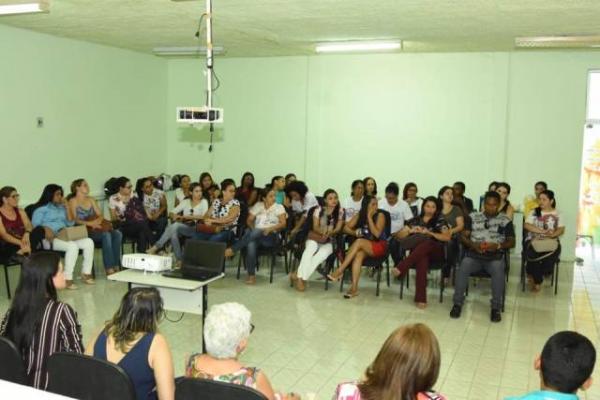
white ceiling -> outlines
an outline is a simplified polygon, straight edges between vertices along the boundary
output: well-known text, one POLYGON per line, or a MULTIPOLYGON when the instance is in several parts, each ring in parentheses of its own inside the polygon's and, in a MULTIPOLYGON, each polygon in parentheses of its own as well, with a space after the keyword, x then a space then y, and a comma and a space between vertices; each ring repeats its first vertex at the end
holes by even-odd
MULTIPOLYGON (((262 56, 312 54, 314 43, 322 41, 360 39, 401 39, 405 41, 404 50, 417 52, 432 51, 505 51, 514 49, 514 37, 519 36, 570 34, 600 34, 600 0, 370 0, 214 0, 214 43, 225 47, 228 56, 262 56)), ((191 46, 198 43, 194 36, 199 18, 204 9, 204 1, 174 2, 170 0, 51 0, 50 14, 38 14, 0 17, 0 23, 51 34, 150 53, 154 47, 169 46, 191 46)), ((11 0, 1 0, 1 4, 11 0)))

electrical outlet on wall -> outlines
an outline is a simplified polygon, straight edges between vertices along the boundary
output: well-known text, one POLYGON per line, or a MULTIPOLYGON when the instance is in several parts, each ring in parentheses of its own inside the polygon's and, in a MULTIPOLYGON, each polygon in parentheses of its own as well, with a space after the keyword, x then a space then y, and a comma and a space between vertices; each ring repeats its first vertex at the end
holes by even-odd
POLYGON ((42 128, 44 125, 44 121, 43 117, 38 117, 37 120, 37 126, 38 128, 42 128))

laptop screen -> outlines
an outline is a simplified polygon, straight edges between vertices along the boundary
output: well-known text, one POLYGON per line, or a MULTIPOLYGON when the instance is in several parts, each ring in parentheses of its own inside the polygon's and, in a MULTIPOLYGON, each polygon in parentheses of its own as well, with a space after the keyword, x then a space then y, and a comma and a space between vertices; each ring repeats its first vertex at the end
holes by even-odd
POLYGON ((185 242, 183 257, 183 268, 203 268, 218 271, 222 271, 224 260, 224 254, 226 247, 225 243, 196 240, 191 239, 185 242))

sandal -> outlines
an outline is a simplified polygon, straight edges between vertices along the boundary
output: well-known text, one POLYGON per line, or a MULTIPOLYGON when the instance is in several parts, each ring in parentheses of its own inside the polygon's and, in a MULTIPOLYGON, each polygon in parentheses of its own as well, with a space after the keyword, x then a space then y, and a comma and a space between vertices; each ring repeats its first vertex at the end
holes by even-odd
POLYGON ((353 291, 349 291, 342 296, 346 299, 350 299, 359 295, 359 293, 358 291, 352 292, 353 291))
POLYGON ((85 284, 90 285, 94 285, 95 283, 95 281, 92 275, 85 274, 81 274, 81 279, 85 284))
POLYGON ((332 273, 327 274, 327 279, 333 282, 336 282, 340 280, 341 276, 337 276, 337 271, 332 273))

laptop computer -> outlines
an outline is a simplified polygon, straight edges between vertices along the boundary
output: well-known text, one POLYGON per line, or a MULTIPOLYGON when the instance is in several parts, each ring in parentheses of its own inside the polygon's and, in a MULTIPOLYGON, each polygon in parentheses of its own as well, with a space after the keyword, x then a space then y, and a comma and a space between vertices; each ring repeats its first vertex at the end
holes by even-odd
POLYGON ((186 240, 184 249, 181 269, 162 273, 163 276, 168 277, 201 281, 205 281, 214 278, 222 273, 224 263, 226 244, 224 243, 196 240, 186 240))

